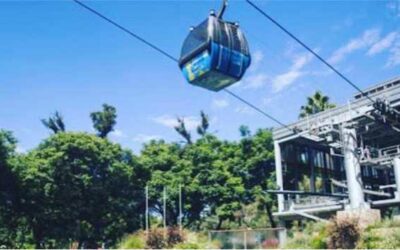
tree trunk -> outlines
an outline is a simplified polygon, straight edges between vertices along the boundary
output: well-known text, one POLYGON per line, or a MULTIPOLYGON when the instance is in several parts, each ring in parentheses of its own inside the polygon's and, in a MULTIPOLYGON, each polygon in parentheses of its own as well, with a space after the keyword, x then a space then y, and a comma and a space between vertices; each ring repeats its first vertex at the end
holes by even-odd
POLYGON ((219 220, 216 230, 220 230, 223 222, 223 219, 219 218, 219 220))
POLYGON ((268 217, 272 228, 276 228, 277 226, 274 220, 272 213, 271 208, 269 204, 267 204, 265 205, 268 217))

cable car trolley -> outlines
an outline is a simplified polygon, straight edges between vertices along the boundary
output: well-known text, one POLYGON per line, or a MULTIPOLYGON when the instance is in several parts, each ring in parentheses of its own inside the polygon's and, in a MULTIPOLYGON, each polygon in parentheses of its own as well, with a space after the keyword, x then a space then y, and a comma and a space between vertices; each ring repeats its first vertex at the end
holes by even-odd
POLYGON ((191 29, 183 44, 179 61, 179 65, 185 77, 189 83, 214 91, 218 91, 233 84, 241 79, 250 64, 251 60, 248 44, 244 35, 240 29, 238 24, 222 20, 222 16, 227 5, 227 0, 223 0, 222 8, 217 16, 212 10, 207 19, 195 27, 191 29))

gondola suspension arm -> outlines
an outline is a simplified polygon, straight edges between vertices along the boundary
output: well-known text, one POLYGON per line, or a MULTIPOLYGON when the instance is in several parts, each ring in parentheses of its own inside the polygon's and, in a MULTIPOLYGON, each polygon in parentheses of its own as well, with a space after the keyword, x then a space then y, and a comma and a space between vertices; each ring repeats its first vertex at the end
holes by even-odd
POLYGON ((220 11, 218 13, 217 17, 218 19, 222 19, 222 17, 225 11, 228 4, 228 0, 223 0, 222 3, 220 11))

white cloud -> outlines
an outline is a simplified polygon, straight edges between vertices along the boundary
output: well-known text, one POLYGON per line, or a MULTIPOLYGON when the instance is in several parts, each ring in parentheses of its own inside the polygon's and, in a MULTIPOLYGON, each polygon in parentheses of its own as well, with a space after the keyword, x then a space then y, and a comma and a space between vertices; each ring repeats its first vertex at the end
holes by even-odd
POLYGON ((288 87, 297 80, 297 79, 306 74, 302 69, 312 60, 313 56, 314 55, 308 54, 307 54, 296 55, 293 61, 292 65, 288 71, 284 73, 278 75, 273 78, 272 82, 272 86, 274 93, 279 92, 288 87))
MULTIPOLYGON (((170 128, 174 128, 177 124, 178 125, 177 119, 178 118, 170 115, 163 115, 161 116, 152 118, 153 121, 157 123, 170 128)), ((200 119, 196 117, 192 116, 187 116, 183 118, 185 122, 185 125, 188 130, 192 130, 196 128, 200 123, 200 119)))
POLYGON ((214 99, 212 102, 212 107, 216 108, 220 108, 221 109, 229 106, 229 102, 227 100, 223 99, 214 99))
POLYGON ((249 70, 252 71, 257 71, 259 68, 264 58, 264 54, 261 50, 257 50, 253 53, 252 54, 252 64, 249 70))
POLYGON ((22 153, 20 154, 25 153, 28 151, 25 149, 25 148, 18 145, 15 150, 16 150, 17 153, 22 153))
POLYGON ((291 70, 283 74, 276 76, 273 82, 273 91, 275 92, 279 92, 281 91, 292 84, 294 82, 305 73, 295 70, 291 70))
POLYGON ((153 121, 164 126, 172 128, 177 125, 177 122, 176 117, 172 117, 168 115, 163 115, 158 117, 152 118, 153 121))
POLYGON ((264 58, 264 53, 260 50, 256 50, 252 55, 252 63, 250 68, 249 71, 250 74, 248 74, 240 81, 233 86, 234 87, 238 87, 242 89, 259 89, 266 85, 268 78, 267 74, 264 73, 259 70, 261 65, 264 58))
POLYGON ((368 50, 367 55, 371 56, 377 54, 386 50, 392 46, 396 39, 399 35, 397 32, 391 32, 383 38, 377 42, 368 50))
POLYGON ((121 138, 125 136, 125 134, 120 130, 116 129, 110 133, 110 136, 117 138, 121 138))
POLYGON ((250 75, 242 80, 242 84, 243 89, 258 89, 266 85, 268 78, 268 76, 267 75, 263 73, 259 73, 259 74, 250 75))
POLYGON ((265 106, 269 105, 273 101, 275 96, 273 97, 266 97, 262 99, 262 104, 265 106))
POLYGON ((299 70, 301 69, 307 64, 311 61, 313 55, 309 54, 303 54, 301 55, 297 55, 293 61, 292 70, 299 70))
POLYGON ((364 32, 360 37, 355 38, 351 40, 345 45, 336 50, 328 60, 330 63, 334 64, 338 63, 344 59, 348 54, 350 54, 355 51, 361 49, 368 47, 374 44, 379 40, 380 34, 380 30, 378 29, 369 29, 364 32))
POLYGON ((152 140, 157 140, 161 139, 161 136, 157 135, 149 135, 143 134, 139 134, 132 138, 133 141, 143 143, 148 142, 152 140))
POLYGON ((254 114, 254 110, 247 106, 240 106, 236 108, 235 107, 235 112, 241 114, 250 115, 254 114))
POLYGON ((395 66, 400 64, 400 39, 399 39, 390 50, 390 55, 387 63, 386 66, 395 66))

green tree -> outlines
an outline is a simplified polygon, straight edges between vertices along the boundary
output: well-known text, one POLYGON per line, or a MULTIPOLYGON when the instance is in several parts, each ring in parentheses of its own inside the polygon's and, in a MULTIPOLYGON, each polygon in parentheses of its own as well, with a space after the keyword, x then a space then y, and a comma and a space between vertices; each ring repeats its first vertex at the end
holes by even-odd
POLYGON ((53 114, 53 115, 46 119, 42 119, 41 121, 44 126, 49 129, 55 134, 61 132, 65 132, 65 126, 63 118, 61 114, 57 111, 53 114))
POLYGON ((140 205, 143 201, 143 187, 145 180, 141 179, 144 172, 133 155, 116 144, 95 136, 83 133, 59 133, 47 139, 25 157, 18 166, 19 178, 25 191, 23 196, 26 217, 32 230, 35 243, 37 248, 66 248, 71 241, 79 242, 79 247, 90 248, 97 248, 103 243, 111 247, 124 233, 140 228, 140 205))
POLYGON ((239 128, 239 130, 241 137, 246 138, 250 137, 251 136, 251 132, 248 126, 244 125, 241 125, 239 128))
POLYGON ((272 215, 273 205, 276 200, 276 197, 265 194, 265 191, 269 189, 274 189, 272 185, 275 179, 274 154, 273 138, 272 137, 272 129, 259 129, 252 137, 250 130, 245 126, 241 126, 240 131, 242 138, 239 144, 240 148, 240 156, 241 160, 240 169, 233 169, 238 175, 242 176, 242 178, 246 192, 244 200, 244 204, 250 204, 256 202, 258 210, 262 213, 266 212, 269 222, 269 226, 276 226, 272 215))
POLYGON ((181 154, 182 150, 180 144, 170 143, 169 144, 162 140, 158 141, 152 141, 144 145, 144 147, 141 154, 140 161, 143 166, 152 175, 147 185, 149 189, 149 203, 153 213, 163 216, 163 189, 166 188, 167 194, 167 221, 168 225, 176 225, 178 221, 179 210, 178 206, 179 184, 185 187, 190 184, 190 166, 186 165, 182 165, 181 154))
POLYGON ((179 134, 183 137, 188 144, 192 144, 191 136, 190 132, 186 129, 186 127, 185 123, 184 118, 179 118, 178 116, 177 121, 178 123, 174 128, 178 133, 179 134))
POLYGON ((184 155, 182 156, 192 167, 191 173, 193 185, 189 187, 193 193, 187 195, 192 203, 191 210, 191 214, 193 217, 192 224, 196 219, 198 226, 206 217, 215 216, 217 221, 211 225, 214 228, 221 229, 225 221, 234 221, 236 212, 240 209, 240 204, 244 189, 241 178, 235 175, 230 171, 232 166, 236 164, 235 158, 236 146, 226 141, 221 141, 213 135, 207 134, 206 136, 199 139, 192 145, 185 147, 184 155))
POLYGON ((117 114, 116 113, 116 108, 112 106, 107 104, 103 104, 103 109, 104 110, 91 113, 90 116, 92 120, 93 124, 93 126, 97 132, 98 136, 102 138, 106 138, 108 134, 114 130, 114 127, 116 123, 117 114))
POLYGON ((202 136, 205 136, 209 127, 209 119, 208 115, 206 115, 202 110, 200 113, 201 119, 201 123, 198 125, 197 130, 198 134, 202 136))
POLYGON ((166 186, 167 194, 167 224, 174 225, 178 222, 179 209, 178 205, 179 191, 179 186, 182 186, 183 203, 184 207, 184 216, 183 220, 185 227, 189 227, 195 229, 200 229, 207 218, 213 215, 217 221, 206 227, 221 228, 224 222, 234 221, 236 212, 240 210, 241 206, 241 201, 244 191, 241 177, 233 175, 230 170, 236 162, 235 154, 237 150, 237 144, 221 141, 216 137, 207 133, 205 135, 191 144, 187 144, 182 146, 178 144, 169 144, 162 141, 153 141, 145 145, 141 155, 141 164, 152 174, 151 179, 148 184, 150 193, 150 204, 152 211, 162 215, 163 211, 162 191, 166 186))
POLYGON ((17 156, 15 151, 17 142, 10 131, 0 130, 0 247, 12 248, 21 247, 24 242, 25 242, 23 236, 27 236, 27 233, 22 231, 21 223, 23 219, 19 211, 20 206, 19 201, 19 193, 17 179, 13 171, 13 167, 14 161, 17 156))
POLYGON ((329 97, 324 95, 319 91, 316 91, 313 96, 307 98, 307 102, 305 106, 301 106, 301 111, 299 117, 302 118, 306 117, 306 116, 318 113, 322 111, 336 107, 336 105, 329 102, 329 97))

